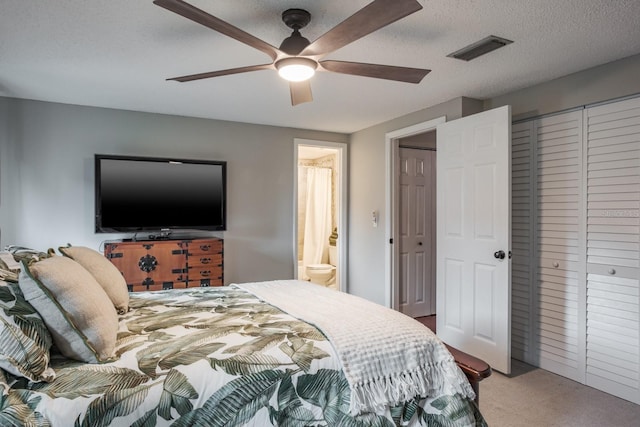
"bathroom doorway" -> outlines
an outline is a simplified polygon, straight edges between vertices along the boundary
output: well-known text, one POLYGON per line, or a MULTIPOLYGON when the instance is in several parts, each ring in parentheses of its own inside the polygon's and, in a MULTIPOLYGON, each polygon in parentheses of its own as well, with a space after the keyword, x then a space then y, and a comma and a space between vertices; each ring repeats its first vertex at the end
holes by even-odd
POLYGON ((294 227, 294 274, 296 278, 346 292, 346 148, 346 144, 311 140, 295 139, 294 227))

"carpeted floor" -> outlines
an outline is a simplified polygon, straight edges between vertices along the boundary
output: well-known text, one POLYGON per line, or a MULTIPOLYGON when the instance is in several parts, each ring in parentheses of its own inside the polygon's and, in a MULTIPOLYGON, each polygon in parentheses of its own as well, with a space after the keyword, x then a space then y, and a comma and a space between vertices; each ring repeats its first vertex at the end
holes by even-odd
POLYGON ((640 427, 640 406, 535 367, 513 360, 512 365, 512 374, 508 377, 495 371, 491 376, 480 383, 480 409, 490 427, 518 427, 522 426, 567 427, 640 427))
MULTIPOLYGON (((492 375, 480 383, 480 410, 490 427, 640 427, 640 406, 600 391, 519 361, 512 360, 512 375, 506 376, 494 371, 492 375)), ((435 331, 435 315, 416 319, 435 331)))

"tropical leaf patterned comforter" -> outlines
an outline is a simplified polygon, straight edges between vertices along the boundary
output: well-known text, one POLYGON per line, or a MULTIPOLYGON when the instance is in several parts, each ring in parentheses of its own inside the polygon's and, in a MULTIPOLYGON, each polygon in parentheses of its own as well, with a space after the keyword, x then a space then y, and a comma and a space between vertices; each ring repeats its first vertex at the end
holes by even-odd
POLYGON ((376 414, 349 415, 350 390, 331 345, 320 331, 237 288, 236 287, 177 290, 132 294, 130 312, 121 316, 117 347, 118 360, 100 365, 84 364, 52 355, 52 365, 58 376, 53 383, 32 383, 6 375, 11 388, 0 397, 0 425, 73 426, 270 426, 482 426, 486 425, 473 402, 455 395, 434 396, 414 399, 376 414))

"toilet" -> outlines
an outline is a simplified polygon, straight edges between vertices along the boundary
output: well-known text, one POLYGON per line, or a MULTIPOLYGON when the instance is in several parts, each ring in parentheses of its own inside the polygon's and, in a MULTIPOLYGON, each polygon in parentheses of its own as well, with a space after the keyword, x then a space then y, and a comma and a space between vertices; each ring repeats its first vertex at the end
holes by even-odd
POLYGON ((337 246, 329 246, 329 260, 330 264, 311 264, 307 265, 305 271, 311 282, 314 283, 325 286, 330 286, 332 283, 336 272, 337 256, 337 246))

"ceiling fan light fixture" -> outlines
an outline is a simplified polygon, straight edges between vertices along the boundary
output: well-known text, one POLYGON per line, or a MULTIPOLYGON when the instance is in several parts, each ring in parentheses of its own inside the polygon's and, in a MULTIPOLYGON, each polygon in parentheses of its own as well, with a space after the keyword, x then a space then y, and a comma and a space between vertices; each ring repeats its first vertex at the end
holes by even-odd
POLYGON ((294 57, 292 58, 287 58, 277 61, 275 64, 279 74, 284 80, 295 82, 305 81, 311 78, 315 74, 315 70, 317 66, 316 62, 310 59, 301 57, 294 57))

